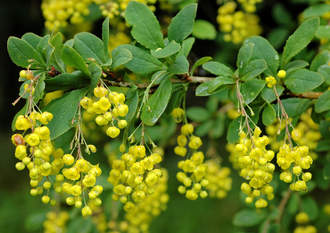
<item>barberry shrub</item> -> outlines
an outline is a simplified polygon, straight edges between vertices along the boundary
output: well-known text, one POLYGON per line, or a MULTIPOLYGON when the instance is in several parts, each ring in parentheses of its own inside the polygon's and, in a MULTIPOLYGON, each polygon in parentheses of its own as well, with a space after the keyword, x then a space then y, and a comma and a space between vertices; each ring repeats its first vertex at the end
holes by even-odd
MULTIPOLYGON (((42 7, 48 29, 66 27, 68 18, 72 24, 80 24, 90 12, 88 6, 94 2, 106 18, 102 25, 102 39, 88 32, 81 32, 63 43, 63 35, 55 29, 52 33, 41 37, 31 33, 24 34, 21 38, 9 37, 7 47, 11 61, 24 69, 18 74, 21 85, 18 98, 13 104, 23 99, 27 102, 13 119, 11 140, 15 147, 16 170, 28 170, 32 196, 37 196, 51 209, 43 219, 44 232, 65 232, 69 220, 69 232, 77 232, 91 223, 90 232, 147 232, 153 219, 167 209, 171 196, 167 193, 169 177, 177 178, 177 192, 190 201, 208 198, 226 199, 234 185, 244 206, 233 216, 232 223, 235 227, 250 229, 261 232, 321 232, 329 228, 329 204, 315 199, 314 195, 329 188, 330 166, 329 157, 330 143, 330 53, 328 49, 329 27, 325 25, 330 4, 318 4, 304 10, 301 24, 286 41, 281 54, 268 40, 258 35, 261 31, 255 11, 257 1, 238 1, 244 11, 237 11, 238 4, 230 0, 218 9, 218 20, 222 41, 239 45, 235 68, 206 56, 194 61, 189 57, 195 39, 191 34, 204 40, 203 33, 214 32, 209 22, 196 20, 197 3, 186 4, 171 20, 164 30, 154 13, 154 1, 120 1, 116 3, 105 1, 66 1, 43 2, 42 7), (118 15, 123 15, 135 42, 112 46, 109 28, 118 15), (322 49, 311 58, 310 64, 298 55, 316 38, 321 38, 322 49), (209 98, 204 106, 192 106, 189 93, 193 88, 196 97, 209 98), (162 164, 168 159, 176 163, 170 173, 162 164), (108 162, 101 158, 103 150, 107 154, 108 162), (232 173, 236 173, 240 176, 233 181, 232 173), (176 155, 178 159, 169 159, 168 155, 176 155), (227 152, 218 149, 225 146, 227 152)), ((165 0, 159 5, 166 9, 165 0)))

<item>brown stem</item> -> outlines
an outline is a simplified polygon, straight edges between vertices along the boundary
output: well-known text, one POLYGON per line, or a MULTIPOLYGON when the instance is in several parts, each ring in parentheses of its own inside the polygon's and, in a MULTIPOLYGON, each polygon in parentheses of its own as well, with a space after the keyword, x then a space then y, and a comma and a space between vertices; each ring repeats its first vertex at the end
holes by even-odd
MULTIPOLYGON (((215 78, 209 77, 189 76, 184 79, 171 79, 169 80, 173 83, 203 83, 211 81, 215 80, 213 79, 215 78)), ((103 81, 108 85, 112 86, 125 87, 131 87, 131 85, 136 85, 137 87, 138 88, 142 89, 146 88, 151 84, 149 83, 135 83, 120 81, 115 81, 104 79, 103 81)), ((289 95, 302 98, 314 99, 318 99, 323 93, 324 92, 308 92, 300 94, 295 94, 291 92, 287 94, 289 95)), ((154 85, 157 86, 158 84, 154 85)))
POLYGON ((304 98, 313 99, 317 99, 324 93, 322 92, 305 92, 307 93, 298 94, 290 93, 290 95, 297 97, 304 98))
POLYGON ((277 216, 276 222, 280 224, 283 214, 285 207, 290 197, 291 197, 292 191, 289 187, 288 190, 282 199, 278 207, 278 218, 277 216))

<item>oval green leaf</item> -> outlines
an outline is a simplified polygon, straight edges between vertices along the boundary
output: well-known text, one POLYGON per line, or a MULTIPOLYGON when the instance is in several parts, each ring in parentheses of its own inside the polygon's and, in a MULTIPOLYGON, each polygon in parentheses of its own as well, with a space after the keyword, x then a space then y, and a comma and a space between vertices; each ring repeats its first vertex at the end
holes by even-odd
POLYGON ((330 90, 328 90, 324 92, 317 100, 315 104, 315 111, 318 113, 324 112, 325 111, 330 110, 330 90))
POLYGON ((312 18, 307 20, 301 24, 297 30, 289 37, 284 48, 281 65, 282 69, 283 69, 288 62, 297 54, 308 45, 313 38, 319 26, 320 20, 320 19, 316 17, 317 18, 312 18))
POLYGON ((258 212, 254 209, 244 209, 235 214, 235 215, 233 218, 233 223, 235 226, 244 227, 249 227, 257 225, 266 217, 265 212, 266 211, 262 211, 258 212))
POLYGON ((172 84, 170 80, 166 78, 157 89, 156 91, 149 99, 144 105, 142 110, 141 119, 143 123, 149 126, 151 126, 155 124, 158 120, 161 115, 162 115, 166 108, 170 98, 172 88, 172 84))
POLYGON ((182 43, 184 39, 188 37, 192 32, 194 27, 194 22, 196 15, 197 8, 197 4, 192 3, 194 4, 190 4, 185 7, 174 17, 172 19, 168 29, 168 37, 169 41, 175 40, 178 43, 182 43))
POLYGON ((68 46, 69 45, 64 45, 64 46, 61 53, 61 57, 63 61, 66 65, 71 66, 81 71, 88 76, 90 75, 89 71, 82 56, 74 49, 68 46))
POLYGON ((321 85, 324 81, 324 79, 322 75, 316 72, 310 71, 306 69, 300 69, 295 71, 289 76, 290 77, 285 78, 284 82, 287 88, 292 92, 296 94, 299 94, 310 91, 321 85))
POLYGON ((126 8, 125 13, 125 18, 127 23, 132 26, 131 34, 138 42, 147 48, 155 50, 160 47, 160 48, 164 48, 163 33, 162 35, 161 29, 156 17, 148 7, 148 6, 142 3, 135 1, 130 1, 126 8))

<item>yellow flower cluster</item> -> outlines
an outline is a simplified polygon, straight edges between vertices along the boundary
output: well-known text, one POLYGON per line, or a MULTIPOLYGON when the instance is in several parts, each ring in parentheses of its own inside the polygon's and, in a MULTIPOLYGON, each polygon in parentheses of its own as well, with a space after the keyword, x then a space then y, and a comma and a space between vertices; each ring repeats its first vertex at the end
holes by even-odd
MULTIPOLYGON (((317 233, 317 228, 311 225, 307 225, 309 226, 299 226, 295 228, 294 233, 317 233)), ((295 221, 299 224, 307 224, 309 221, 309 217, 307 213, 305 212, 299 212, 295 217, 295 221)))
POLYGON ((256 11, 256 6, 254 6, 258 3, 262 2, 262 0, 237 0, 243 7, 246 12, 252 13, 256 11))
POLYGON ((229 176, 231 172, 229 167, 221 167, 220 163, 215 161, 214 159, 210 159, 212 160, 207 160, 205 163, 208 167, 207 171, 206 169, 205 179, 209 181, 209 184, 205 187, 208 191, 210 197, 216 197, 220 199, 227 197, 227 193, 230 189, 231 191, 232 184, 232 180, 230 176, 229 176))
POLYGON ((169 200, 169 196, 166 192, 167 188, 168 174, 166 169, 162 169, 161 168, 163 175, 154 187, 155 190, 153 195, 147 196, 145 200, 136 204, 134 212, 129 212, 125 214, 125 221, 121 222, 119 225, 121 232, 133 232, 137 233, 144 232, 148 232, 150 224, 155 217, 159 215, 163 211, 165 211, 167 207, 167 203, 169 200))
POLYGON ((258 25, 259 21, 259 17, 257 15, 245 13, 242 11, 235 11, 238 5, 233 1, 229 1, 219 8, 218 11, 217 21, 220 26, 220 31, 225 33, 223 38, 227 42, 232 42, 236 44, 242 43, 247 37, 260 34, 262 30, 260 26, 258 25))
MULTIPOLYGON (((300 145, 305 145, 309 148, 310 152, 309 151, 310 155, 313 159, 317 159, 317 155, 314 151, 317 145, 319 140, 321 139, 321 135, 319 131, 319 125, 314 122, 311 117, 311 111, 309 108, 309 110, 302 114, 299 120, 300 120, 295 129, 303 136, 298 139, 297 138, 293 139, 300 145)), ((266 131, 269 136, 271 149, 277 152, 279 149, 283 144, 283 140, 279 141, 276 140, 278 129, 282 130, 285 128, 285 124, 280 125, 278 121, 275 121, 273 124, 266 127, 266 131)))
POLYGON ((103 87, 96 87, 94 90, 94 95, 99 98, 98 101, 93 102, 91 98, 85 97, 80 101, 81 106, 86 109, 88 113, 95 113, 99 115, 95 119, 96 124, 102 126, 102 125, 106 126, 110 123, 111 126, 107 128, 106 133, 109 137, 113 138, 117 137, 120 133, 120 129, 124 129, 127 125, 127 121, 119 118, 120 117, 125 117, 128 112, 128 105, 124 104, 125 98, 124 94, 115 92, 109 92, 107 88, 103 87), (116 121, 117 127, 115 124, 116 121))
MULTIPOLYGON (((125 11, 127 4, 132 0, 115 0, 117 1, 109 0, 86 0, 82 1, 76 0, 43 0, 41 6, 42 12, 45 19, 45 26, 48 30, 52 30, 55 26, 63 28, 67 27, 69 22, 72 24, 80 24, 85 21, 85 17, 90 14, 90 5, 94 3, 98 5, 101 12, 104 17, 108 17, 111 19, 125 11)), ((154 5, 157 0, 139 0, 137 1, 147 5, 153 12, 156 9, 154 5)))
POLYGON ((63 28, 67 27, 69 20, 71 24, 79 24, 83 22, 85 16, 89 15, 90 12, 89 7, 93 1, 91 0, 86 0, 82 1, 76 0, 43 0, 41 7, 43 15, 45 19, 45 27, 49 30, 53 30, 55 26, 63 28))
POLYGON ((66 226, 65 228, 66 223, 69 219, 69 215, 68 212, 64 211, 62 211, 58 213, 53 211, 50 211, 46 213, 46 219, 43 223, 44 231, 44 233, 49 233, 66 232, 66 226))
POLYGON ((142 145, 130 146, 128 153, 124 153, 120 160, 114 160, 112 164, 112 169, 109 175, 108 181, 114 185, 112 199, 116 201, 120 200, 124 205, 124 210, 128 212, 134 211, 136 203, 146 200, 147 194, 152 194, 156 191, 154 187, 159 180, 163 176, 163 172, 159 169, 155 169, 154 166, 162 161, 162 157, 157 153, 153 153, 146 157, 146 148, 142 145))
POLYGON ((302 173, 302 169, 308 169, 313 162, 313 159, 308 155, 309 151, 308 146, 302 146, 291 148, 288 144, 284 144, 280 149, 277 155, 277 163, 284 171, 280 175, 280 179, 287 183, 291 183, 294 180, 294 183, 290 184, 290 189, 294 191, 299 191, 301 190, 306 191, 307 189, 306 182, 312 178, 312 174, 309 172, 302 173), (293 179, 291 175, 295 175, 295 178, 293 179), (291 167, 292 162, 294 164, 292 168, 291 167), (302 180, 299 179, 301 175, 302 180))
POLYGON ((204 156, 203 152, 197 150, 202 144, 202 140, 198 137, 193 135, 194 127, 190 124, 184 124, 181 129, 181 135, 178 136, 177 140, 178 146, 176 146, 174 150, 175 154, 180 156, 185 157, 187 153, 186 147, 187 143, 190 149, 188 158, 182 160, 178 163, 178 167, 184 171, 178 172, 176 177, 183 185, 179 186, 178 190, 180 194, 185 194, 187 198, 191 200, 195 200, 198 198, 198 194, 203 198, 207 198, 207 191, 203 190, 202 192, 202 187, 206 187, 209 183, 209 181, 203 177, 206 175, 207 166, 204 162, 204 156), (190 186, 192 189, 187 190, 190 186), (189 139, 189 144, 188 141, 187 136, 189 139))
MULTIPOLYGON (((63 180, 63 175, 59 174, 61 169, 64 165, 62 158, 64 153, 62 149, 55 149, 50 139, 50 131, 46 125, 52 120, 53 116, 51 113, 47 112, 40 113, 33 111, 27 116, 19 115, 15 123, 16 130, 25 130, 31 129, 31 133, 24 136, 20 134, 14 134, 11 139, 13 143, 16 147, 15 152, 15 157, 21 161, 16 164, 16 168, 19 170, 23 170, 26 165, 29 170, 29 175, 31 179, 30 184, 33 187, 30 192, 32 196, 42 195, 44 189, 48 190, 51 188, 51 184, 48 180, 48 176, 52 175, 56 175, 56 181, 54 185, 55 192, 62 193, 61 186, 59 182, 63 180), (36 124, 38 120, 44 126, 36 124), (42 186, 38 186, 38 184, 43 181, 42 186), (46 176, 46 180, 42 179, 46 176)), ((42 197, 42 201, 45 203, 51 203, 52 205, 56 205, 56 200, 54 199, 50 200, 48 194, 42 197)))
POLYGON ((260 26, 258 25, 259 21, 259 17, 257 15, 244 13, 243 11, 236 11, 237 4, 233 1, 229 1, 219 8, 218 11, 217 21, 220 25, 220 31, 225 33, 223 37, 226 42, 232 42, 235 44, 239 44, 243 42, 247 37, 260 34, 262 30, 260 26))
MULTIPOLYGON (((73 156, 69 154, 65 154, 63 157, 64 164, 71 166, 71 167, 63 169, 62 173, 66 179, 67 179, 72 181, 76 183, 68 182, 64 182, 62 186, 63 191, 68 194, 72 196, 66 198, 66 203, 69 205, 75 205, 76 208, 81 208, 83 203, 81 198, 84 197, 83 193, 86 189, 89 199, 92 200, 95 206, 100 206, 102 203, 101 199, 98 197, 102 192, 104 188, 100 185, 96 185, 96 177, 100 176, 102 172, 98 165, 91 165, 89 162, 82 158, 80 158, 74 162, 73 156)), ((82 210, 82 215, 87 216, 92 214, 90 207, 86 206, 82 210)))
MULTIPOLYGON (((111 19, 123 12, 124 12, 129 2, 133 0, 119 0, 115 1, 103 0, 93 0, 98 6, 99 4, 99 8, 102 12, 102 14, 104 17, 108 17, 111 19)), ((156 9, 154 5, 157 1, 158 0, 136 0, 146 5, 151 9, 149 10, 155 11, 156 9)))
POLYGON ((276 83, 276 79, 272 76, 269 76, 265 78, 266 82, 268 88, 272 88, 276 83))
POLYGON ((252 203, 255 197, 259 198, 255 203, 256 208, 262 208, 268 205, 267 201, 263 198, 259 197, 263 194, 267 196, 268 201, 274 199, 273 188, 269 183, 273 180, 273 173, 275 169, 275 165, 270 162, 274 157, 275 153, 271 150, 268 150, 265 148, 269 142, 268 136, 264 136, 260 137, 261 131, 259 127, 255 127, 254 134, 250 140, 243 130, 240 133, 240 140, 238 144, 236 144, 235 149, 237 162, 240 169, 240 175, 247 180, 249 180, 249 183, 242 183, 241 190, 247 195, 246 200, 245 198, 246 203, 252 203))

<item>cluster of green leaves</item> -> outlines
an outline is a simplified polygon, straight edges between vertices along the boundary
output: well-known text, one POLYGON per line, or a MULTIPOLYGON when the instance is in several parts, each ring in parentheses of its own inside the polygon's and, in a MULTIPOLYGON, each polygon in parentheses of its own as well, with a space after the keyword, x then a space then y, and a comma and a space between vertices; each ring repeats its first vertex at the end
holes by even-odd
MULTIPOLYGON (((214 80, 201 84, 196 91, 196 96, 207 96, 226 89, 228 90, 228 96, 234 103, 238 103, 237 96, 237 86, 243 96, 245 104, 252 106, 257 117, 262 110, 262 121, 264 125, 270 125, 276 120, 276 95, 273 89, 266 86, 265 77, 272 76, 277 80, 276 89, 279 96, 283 93, 290 96, 282 101, 285 109, 288 113, 290 117, 299 117, 307 108, 312 107, 319 120, 315 122, 319 122, 322 118, 329 119, 330 109, 329 97, 330 93, 328 89, 329 85, 329 60, 327 56, 328 50, 324 51, 316 56, 308 69, 304 68, 309 65, 306 61, 300 60, 290 60, 310 43, 319 27, 319 18, 315 17, 307 20, 290 36, 285 45, 283 53, 280 57, 278 53, 266 39, 258 36, 251 37, 245 40, 243 45, 239 51, 237 59, 237 68, 234 72, 228 67, 223 64, 211 61, 204 64, 202 68, 217 76, 214 80), (307 92, 324 92, 317 101, 292 97, 307 92), (276 76, 279 69, 286 71, 286 76, 283 80, 276 76)), ((231 123, 227 138, 230 143, 235 143, 238 139, 237 130, 239 127, 239 121, 239 117, 231 123)), ((257 122, 259 117, 253 118, 257 122)))
MULTIPOLYGON (((124 48, 111 52, 112 58, 108 50, 109 38, 109 18, 103 22, 102 40, 90 33, 84 32, 78 34, 72 39, 63 44, 62 40, 62 36, 60 32, 55 35, 48 35, 41 37, 31 33, 24 34, 21 39, 14 37, 10 37, 7 44, 8 52, 13 62, 20 67, 33 69, 34 77, 38 77, 34 97, 34 102, 37 103, 42 99, 47 92, 62 90, 69 90, 64 96, 53 101, 42 110, 51 112, 56 116, 52 122, 48 125, 51 131, 51 139, 54 139, 61 135, 74 126, 71 122, 74 117, 80 99, 95 88, 99 82, 103 72, 107 72, 131 60, 132 56, 131 52, 124 48), (67 65, 76 69, 71 74, 67 72, 67 65), (61 74, 53 76, 54 69, 61 74)), ((20 89, 20 94, 24 93, 24 85, 30 81, 23 78, 19 78, 23 83, 20 89)), ((17 116, 25 111, 25 106, 14 118, 14 122, 17 116)), ((22 96, 27 99, 27 94, 22 96)), ((41 108, 43 108, 42 101, 41 102, 41 108)), ((11 126, 15 130, 14 124, 11 126)))

